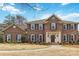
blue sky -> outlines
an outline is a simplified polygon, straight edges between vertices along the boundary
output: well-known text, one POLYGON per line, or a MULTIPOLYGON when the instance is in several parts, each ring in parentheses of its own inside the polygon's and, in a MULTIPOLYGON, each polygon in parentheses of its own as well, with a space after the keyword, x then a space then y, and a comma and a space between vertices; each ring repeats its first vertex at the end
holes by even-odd
POLYGON ((0 23, 2 23, 4 21, 5 17, 6 16, 10 14, 13 15, 19 14, 23 16, 29 21, 37 20, 42 19, 48 18, 50 16, 54 14, 55 14, 63 20, 66 20, 79 22, 79 3, 29 3, 29 5, 26 3, 0 3, 0 23))

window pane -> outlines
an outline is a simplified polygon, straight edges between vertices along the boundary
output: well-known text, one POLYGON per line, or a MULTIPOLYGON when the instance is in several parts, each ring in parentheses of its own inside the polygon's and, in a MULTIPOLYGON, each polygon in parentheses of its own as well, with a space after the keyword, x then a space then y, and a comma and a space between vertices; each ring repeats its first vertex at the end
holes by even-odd
POLYGON ((17 37, 17 42, 21 42, 21 34, 18 34, 17 37))
POLYGON ((10 42, 11 40, 11 34, 7 34, 7 41, 10 42))
POLYGON ((52 30, 56 29, 56 24, 55 23, 51 23, 51 28, 52 30))

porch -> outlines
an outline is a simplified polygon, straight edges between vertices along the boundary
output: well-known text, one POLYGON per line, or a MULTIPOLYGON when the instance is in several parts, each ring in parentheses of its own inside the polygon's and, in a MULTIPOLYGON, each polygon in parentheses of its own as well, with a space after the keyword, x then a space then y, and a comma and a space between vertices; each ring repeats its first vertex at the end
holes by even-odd
POLYGON ((46 43, 61 43, 61 32, 57 31, 58 32, 46 32, 46 43))

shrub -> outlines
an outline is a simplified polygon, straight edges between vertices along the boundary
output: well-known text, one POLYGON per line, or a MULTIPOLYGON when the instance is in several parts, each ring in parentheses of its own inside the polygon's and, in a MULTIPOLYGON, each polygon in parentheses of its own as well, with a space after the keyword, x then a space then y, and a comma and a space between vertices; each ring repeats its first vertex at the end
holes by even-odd
POLYGON ((27 42, 26 41, 24 36, 23 35, 21 39, 22 43, 23 43, 27 42))
POLYGON ((77 44, 79 44, 79 40, 78 39, 77 44))
POLYGON ((3 41, 3 38, 1 36, 0 38, 0 43, 4 42, 3 41))

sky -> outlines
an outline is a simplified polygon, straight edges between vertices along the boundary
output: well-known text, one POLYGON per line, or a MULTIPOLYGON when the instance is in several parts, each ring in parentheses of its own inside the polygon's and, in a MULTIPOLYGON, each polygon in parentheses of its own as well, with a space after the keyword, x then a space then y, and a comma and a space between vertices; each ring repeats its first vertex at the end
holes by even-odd
POLYGON ((79 22, 79 3, 0 3, 0 23, 2 23, 4 21, 5 17, 6 16, 10 14, 10 15, 14 15, 18 14, 24 17, 29 21, 37 20, 42 19, 48 18, 49 17, 54 14, 56 15, 63 20, 67 20, 72 21, 79 22))

